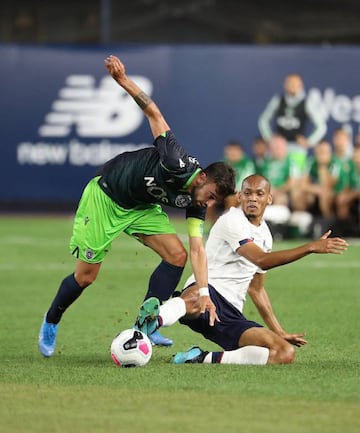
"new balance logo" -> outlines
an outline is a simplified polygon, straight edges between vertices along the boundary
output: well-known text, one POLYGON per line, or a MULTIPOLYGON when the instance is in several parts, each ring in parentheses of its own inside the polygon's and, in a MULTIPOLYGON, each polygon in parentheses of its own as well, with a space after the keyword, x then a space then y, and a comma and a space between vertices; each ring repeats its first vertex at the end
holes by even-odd
MULTIPOLYGON (((141 124, 144 116, 140 108, 136 105, 131 97, 109 76, 105 76, 96 88, 95 78, 90 75, 69 75, 65 82, 65 86, 59 92, 58 98, 53 102, 51 112, 46 115, 44 124, 40 126, 38 133, 42 137, 65 137, 75 133, 80 137, 121 137, 133 133, 141 124)), ((132 78, 148 95, 152 95, 152 82, 144 76, 132 76, 132 78)))

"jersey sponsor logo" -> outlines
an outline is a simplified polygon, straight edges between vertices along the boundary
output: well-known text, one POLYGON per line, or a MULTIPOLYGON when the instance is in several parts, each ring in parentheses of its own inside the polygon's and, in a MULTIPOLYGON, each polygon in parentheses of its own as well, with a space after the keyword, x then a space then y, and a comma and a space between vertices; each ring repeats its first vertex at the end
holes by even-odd
MULTIPOLYGON (((162 203, 167 204, 169 203, 169 199, 166 191, 162 187, 157 185, 154 177, 150 176, 146 176, 144 177, 146 189, 149 195, 155 198, 162 203)), ((190 204, 192 200, 190 195, 181 194, 176 197, 174 202, 175 206, 182 208, 186 207, 190 204)))
POLYGON ((156 184, 155 179, 153 176, 145 176, 144 178, 147 192, 153 197, 157 199, 159 201, 163 203, 169 203, 168 197, 167 196, 167 192, 161 187, 156 184))
POLYGON ((146 176, 145 175, 144 180, 147 182, 145 183, 147 187, 151 186, 156 185, 155 180, 155 178, 151 176, 146 176))
POLYGON ((157 186, 147 187, 147 192, 152 196, 163 203, 167 203, 169 202, 166 191, 160 187, 157 186))

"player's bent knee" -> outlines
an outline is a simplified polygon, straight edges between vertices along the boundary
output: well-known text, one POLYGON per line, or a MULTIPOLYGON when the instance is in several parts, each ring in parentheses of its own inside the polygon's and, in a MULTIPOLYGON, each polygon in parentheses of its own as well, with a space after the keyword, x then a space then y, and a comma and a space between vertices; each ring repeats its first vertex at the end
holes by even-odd
POLYGON ((186 263, 187 259, 187 253, 185 249, 178 249, 172 251, 170 256, 166 259, 166 261, 173 265, 181 267, 184 267, 186 263))
POLYGON ((295 358, 295 350, 293 346, 289 343, 285 342, 285 344, 277 345, 273 346, 269 348, 270 352, 268 363, 271 364, 290 364, 294 362, 295 358))
POLYGON ((290 364, 294 362, 295 358, 295 351, 294 347, 289 344, 287 346, 283 348, 278 352, 279 362, 279 363, 284 364, 290 364))
POLYGON ((96 279, 97 275, 91 274, 76 274, 75 272, 75 279, 81 288, 85 288, 92 284, 96 279))

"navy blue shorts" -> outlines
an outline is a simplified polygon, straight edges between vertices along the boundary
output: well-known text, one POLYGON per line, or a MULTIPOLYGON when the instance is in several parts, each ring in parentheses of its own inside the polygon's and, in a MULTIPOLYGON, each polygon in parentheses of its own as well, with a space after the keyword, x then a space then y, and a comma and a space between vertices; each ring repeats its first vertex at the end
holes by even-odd
POLYGON ((200 315, 197 319, 189 320, 182 318, 178 321, 183 324, 191 328, 192 330, 201 334, 207 339, 217 344, 225 350, 234 350, 238 348, 239 339, 243 332, 254 327, 261 327, 263 326, 253 321, 247 320, 242 313, 231 304, 210 285, 209 286, 209 290, 210 296, 216 307, 216 312, 221 322, 215 321, 214 327, 209 325, 209 315, 208 311, 200 315))

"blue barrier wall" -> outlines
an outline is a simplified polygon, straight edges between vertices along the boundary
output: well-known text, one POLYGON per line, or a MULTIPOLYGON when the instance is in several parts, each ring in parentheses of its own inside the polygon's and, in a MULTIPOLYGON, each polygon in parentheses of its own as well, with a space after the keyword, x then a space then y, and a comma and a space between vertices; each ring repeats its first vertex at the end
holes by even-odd
POLYGON ((136 105, 107 74, 103 61, 111 52, 122 58, 127 67, 127 71, 157 102, 180 142, 205 165, 222 157, 223 146, 229 138, 238 138, 250 151, 252 139, 258 134, 257 119, 270 97, 281 90, 284 76, 292 71, 302 74, 308 92, 315 101, 328 122, 328 139, 336 127, 346 125, 358 134, 360 119, 360 97, 358 80, 360 69, 360 47, 317 47, 283 46, 263 47, 223 45, 133 45, 104 47, 36 46, 0 45, 1 66, 0 71, 1 158, 0 163, 3 180, 0 187, 0 200, 41 200, 46 201, 77 200, 86 182, 96 172, 96 167, 116 153, 151 145, 152 139, 146 119, 136 105))

